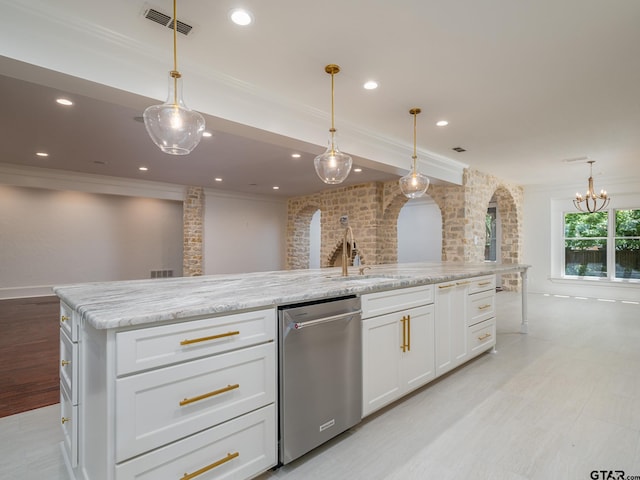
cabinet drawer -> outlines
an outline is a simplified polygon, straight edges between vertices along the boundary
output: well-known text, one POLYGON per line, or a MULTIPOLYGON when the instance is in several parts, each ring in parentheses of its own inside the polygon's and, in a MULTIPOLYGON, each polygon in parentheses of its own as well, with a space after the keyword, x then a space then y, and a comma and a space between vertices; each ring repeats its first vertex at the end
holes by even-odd
POLYGON ((469 293, 473 294, 474 293, 491 290, 495 291, 496 285, 496 279, 495 275, 488 275, 490 276, 476 277, 471 279, 471 283, 469 289, 469 293))
POLYGON ((69 307, 61 301, 60 306, 60 312, 59 321, 61 330, 65 332, 73 343, 78 341, 78 330, 77 321, 76 317, 70 307, 69 307))
POLYGON ((71 402, 74 406, 78 404, 77 394, 78 376, 78 344, 71 341, 64 331, 61 331, 60 336, 60 362, 59 366, 60 376, 60 380, 69 393, 71 392, 71 402))
POLYGON ((434 289, 433 285, 422 286, 379 292, 362 295, 361 302, 363 312, 362 317, 367 318, 403 310, 423 305, 434 303, 434 297, 433 293, 434 289))
POLYGON ((496 294, 494 289, 487 291, 468 296, 469 314, 467 321, 468 327, 490 318, 495 317, 495 298, 496 294))
POLYGON ((274 402, 276 386, 275 343, 269 343, 139 374, 116 380, 115 430, 116 434, 116 461, 118 462, 215 425, 274 402))
POLYGON ((477 324, 469 328, 468 343, 468 349, 470 356, 475 356, 494 346, 496 342, 496 327, 495 318, 493 318, 477 324))
POLYGON ((276 318, 275 308, 209 318, 176 324, 146 328, 116 333, 117 363, 117 376, 194 359, 275 340, 276 318))
POLYGON ((72 404, 70 394, 63 385, 61 385, 60 392, 61 423, 63 435, 63 443, 65 452, 72 467, 78 466, 78 406, 72 404))
POLYGON ((208 480, 251 478, 277 464, 276 447, 276 433, 275 406, 271 405, 202 432, 129 461, 117 465, 115 469, 115 480, 138 480, 179 479, 207 468, 212 467, 196 477, 208 480))

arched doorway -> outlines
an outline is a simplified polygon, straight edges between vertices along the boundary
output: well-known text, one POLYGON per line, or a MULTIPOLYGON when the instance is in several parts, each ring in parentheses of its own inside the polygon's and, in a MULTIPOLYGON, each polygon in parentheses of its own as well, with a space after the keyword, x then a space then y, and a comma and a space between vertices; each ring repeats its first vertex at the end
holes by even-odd
MULTIPOLYGON (((488 204, 486 215, 487 235, 485 242, 485 261, 493 261, 508 264, 519 263, 520 242, 519 225, 516 203, 512 194, 507 188, 498 185, 488 204)), ((506 290, 518 290, 520 278, 519 274, 507 274, 498 279, 498 286, 502 286, 506 290)))
POLYGON ((398 263, 419 262, 440 262, 442 257, 442 215, 438 206, 428 194, 423 197, 406 202, 399 211, 397 222, 397 239, 398 263))
MULTIPOLYGON (((312 241, 310 236, 312 219, 321 208, 317 205, 312 204, 304 207, 295 214, 290 217, 288 228, 287 243, 287 269, 305 269, 310 268, 311 249, 312 241)), ((318 217, 318 234, 314 232, 314 236, 320 236, 320 223, 318 217)), ((319 245, 320 241, 314 238, 313 242, 319 245)), ((318 259, 320 254, 318 250, 318 259)))

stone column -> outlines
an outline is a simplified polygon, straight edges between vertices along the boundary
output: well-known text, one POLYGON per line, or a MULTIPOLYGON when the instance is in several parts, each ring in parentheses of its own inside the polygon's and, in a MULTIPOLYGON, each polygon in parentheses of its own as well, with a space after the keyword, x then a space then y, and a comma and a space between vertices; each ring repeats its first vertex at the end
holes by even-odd
POLYGON ((203 274, 203 234, 204 212, 204 191, 203 187, 187 186, 186 197, 183 206, 183 276, 199 276, 203 274))

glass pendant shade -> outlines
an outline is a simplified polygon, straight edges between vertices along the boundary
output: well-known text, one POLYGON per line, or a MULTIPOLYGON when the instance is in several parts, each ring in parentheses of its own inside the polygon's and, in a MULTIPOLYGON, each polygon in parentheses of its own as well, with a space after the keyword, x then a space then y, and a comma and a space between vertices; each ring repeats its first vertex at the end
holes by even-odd
POLYGON ((182 97, 182 80, 177 72, 171 72, 169 79, 169 94, 166 102, 161 105, 150 106, 144 111, 143 118, 148 133, 152 140, 163 152, 174 155, 187 155, 199 144, 205 129, 205 120, 201 114, 188 108, 185 104, 182 97))
POLYGON ((417 123, 417 115, 422 112, 420 108, 412 108, 409 112, 413 117, 413 144, 412 167, 410 172, 399 180, 399 184, 401 191, 406 197, 411 199, 423 196, 426 192, 429 186, 430 182, 427 176, 424 175, 417 170, 417 145, 416 141, 417 123))
POLYGON ((335 132, 330 132, 327 150, 322 154, 314 158, 315 170, 322 181, 328 184, 338 184, 343 182, 349 174, 352 166, 352 157, 339 151, 335 132))
POLYGON ((414 166, 410 173, 402 177, 399 182, 402 193, 407 197, 411 199, 420 197, 424 195, 428 188, 430 183, 429 179, 427 177, 416 170, 414 166))

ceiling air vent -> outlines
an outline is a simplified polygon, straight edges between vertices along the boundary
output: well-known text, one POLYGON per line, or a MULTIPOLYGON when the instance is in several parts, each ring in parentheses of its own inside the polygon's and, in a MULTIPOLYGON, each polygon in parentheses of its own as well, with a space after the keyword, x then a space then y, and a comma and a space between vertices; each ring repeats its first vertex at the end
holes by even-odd
MULTIPOLYGON (((148 19, 154 22, 167 27, 173 30, 173 20, 170 16, 155 9, 149 8, 144 11, 144 18, 148 19)), ((177 31, 185 35, 189 34, 193 27, 187 23, 177 20, 177 31)))
POLYGON ((457 151, 455 152, 461 153, 466 151, 467 150, 461 147, 455 147, 451 149, 455 151, 457 151))

